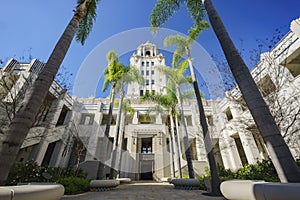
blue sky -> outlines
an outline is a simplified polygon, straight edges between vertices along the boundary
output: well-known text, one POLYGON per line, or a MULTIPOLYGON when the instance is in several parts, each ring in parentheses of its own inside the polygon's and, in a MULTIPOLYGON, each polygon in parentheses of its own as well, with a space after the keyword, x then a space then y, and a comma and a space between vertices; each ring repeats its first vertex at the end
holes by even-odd
MULTIPOLYGON (((46 62, 54 46, 73 14, 73 10, 76 4, 76 0, 70 1, 53 0, 49 1, 31 0, 23 1, 12 0, 1 2, 0 23, 0 59, 4 60, 13 57, 20 61, 22 56, 28 57, 30 51, 32 56, 46 62)), ((251 0, 246 0, 242 1, 230 0, 225 1, 217 0, 213 0, 217 10, 221 16, 226 27, 233 40, 239 48, 241 39, 243 42, 243 47, 246 51, 257 47, 256 39, 263 39, 267 37, 271 37, 276 28, 280 28, 286 34, 289 30, 290 21, 299 17, 300 1, 293 0, 279 1, 263 0, 265 1, 251 0)), ((98 16, 92 32, 84 46, 82 46, 74 40, 65 59, 63 65, 74 74, 76 74, 81 64, 89 53, 99 44, 115 34, 132 29, 149 26, 149 14, 157 0, 101 0, 98 6, 98 16)), ((191 25, 191 21, 185 8, 184 8, 174 16, 164 27, 180 32, 185 33, 191 25)), ((211 29, 201 34, 197 42, 200 43, 209 54, 221 54, 220 47, 211 29)))

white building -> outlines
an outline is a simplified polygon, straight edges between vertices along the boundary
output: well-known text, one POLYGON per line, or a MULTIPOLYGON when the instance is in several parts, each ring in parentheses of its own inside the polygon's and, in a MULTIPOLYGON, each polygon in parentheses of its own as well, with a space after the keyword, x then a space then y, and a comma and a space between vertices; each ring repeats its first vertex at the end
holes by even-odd
MULTIPOLYGON (((19 161, 33 159, 39 164, 64 167, 76 164, 78 156, 81 168, 87 171, 91 177, 96 177, 99 160, 106 165, 105 173, 109 173, 110 159, 116 126, 117 105, 113 110, 113 118, 108 140, 110 141, 106 152, 108 156, 104 159, 101 148, 102 144, 105 140, 104 133, 107 120, 109 99, 95 98, 71 98, 54 82, 51 87, 47 99, 51 100, 40 113, 35 126, 31 130, 21 149, 18 159, 19 161), (31 137, 36 134, 39 137, 31 137)), ((146 81, 145 87, 132 82, 128 87, 126 97, 130 102, 135 111, 132 119, 129 113, 124 113, 121 118, 121 132, 125 136, 118 141, 123 141, 118 153, 122 158, 120 168, 122 177, 129 177, 135 180, 148 179, 159 180, 164 177, 169 177, 173 175, 174 168, 178 174, 178 167, 172 164, 172 140, 169 128, 169 119, 167 115, 153 112, 148 115, 148 110, 155 104, 139 103, 139 97, 149 92, 158 93, 164 93, 164 87, 167 81, 166 76, 156 70, 156 66, 165 65, 165 58, 154 44, 147 42, 138 47, 136 52, 130 57, 130 64, 136 67, 144 77, 146 81)), ((261 60, 251 72, 280 128, 284 137, 288 144, 295 159, 300 158, 300 44, 300 27, 298 18, 298 23, 292 21, 291 30, 272 50, 261 55, 261 60)), ((203 100, 204 108, 214 147, 215 158, 218 163, 228 169, 236 170, 246 164, 252 164, 269 157, 264 143, 247 108, 243 104, 239 88, 235 88, 227 93, 225 98, 214 100, 203 100)), ((199 120, 199 115, 195 100, 184 101, 184 112, 188 129, 189 139, 195 173, 199 175, 203 174, 207 163, 203 137, 199 120)), ((36 67, 44 65, 35 59, 30 63, 20 63, 11 59, 2 70, 3 74, 12 71, 17 74, 16 83, 11 85, 11 91, 19 91, 30 76, 35 73, 36 67)), ((184 172, 188 171, 182 146, 181 144, 181 166, 184 172)), ((11 101, 9 95, 1 95, 2 101, 11 101)))
MULTIPOLYGON (((34 160, 40 165, 61 166, 65 167, 68 165, 69 155, 66 154, 66 149, 70 147, 68 133, 69 131, 67 126, 69 118, 69 112, 72 108, 73 102, 72 98, 68 95, 64 89, 55 82, 53 82, 36 118, 36 121, 34 125, 30 130, 24 142, 21 147, 17 160, 18 161, 34 160)), ((1 70, 0 81, 0 86, 1 102, 0 107, 1 117, 0 121, 1 125, 1 131, 5 131, 9 120, 18 108, 18 105, 24 97, 25 91, 33 82, 42 68, 43 68, 45 64, 35 59, 28 63, 19 62, 11 58, 1 70)))

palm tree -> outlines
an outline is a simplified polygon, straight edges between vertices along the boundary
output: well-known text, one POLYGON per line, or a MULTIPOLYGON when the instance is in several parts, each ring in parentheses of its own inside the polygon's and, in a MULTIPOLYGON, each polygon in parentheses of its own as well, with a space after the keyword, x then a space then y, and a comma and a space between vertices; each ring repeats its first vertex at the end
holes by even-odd
POLYGON ((108 142, 110 127, 112 119, 112 112, 114 104, 116 92, 117 92, 117 86, 118 82, 127 71, 128 69, 122 64, 124 63, 119 62, 117 53, 114 51, 109 51, 106 56, 107 57, 108 65, 104 72, 105 79, 104 80, 103 89, 101 90, 106 91, 111 85, 110 98, 109 109, 106 126, 102 143, 102 148, 100 160, 97 173, 97 179, 103 179, 104 165, 103 161, 104 162, 106 158, 107 154, 106 154, 108 142))
POLYGON ((183 137, 184 146, 185 152, 188 168, 189 178, 195 178, 194 173, 192 162, 191 154, 188 139, 188 134, 185 120, 183 106, 180 88, 181 85, 186 85, 191 83, 192 81, 191 77, 187 76, 184 76, 185 73, 188 66, 188 62, 185 60, 178 65, 173 61, 173 67, 172 69, 166 66, 161 66, 157 67, 157 69, 165 74, 169 79, 168 83, 175 86, 177 100, 178 102, 180 115, 180 119, 183 137))
MULTIPOLYGON (((156 103, 160 105, 170 113, 170 123, 171 135, 173 151, 174 152, 173 161, 175 161, 174 157, 178 159, 176 165, 177 163, 178 173, 178 178, 182 178, 181 162, 180 145, 180 141, 177 129, 176 122, 177 115, 176 108, 178 102, 175 93, 173 92, 173 88, 167 87, 165 88, 167 92, 166 94, 157 94, 147 93, 143 96, 141 97, 141 101, 148 101, 156 103)), ((157 110, 163 110, 159 107, 158 107, 154 109, 157 110)), ((173 167, 174 172, 175 171, 175 167, 173 167)))
MULTIPOLYGON (((195 37, 199 34, 199 29, 191 29, 188 37, 186 38, 182 36, 178 35, 173 36, 169 36, 165 38, 164 43, 165 46, 173 45, 176 47, 176 51, 174 52, 173 61, 173 65, 178 62, 178 61, 185 53, 187 56, 187 61, 189 65, 192 80, 195 94, 196 95, 200 121, 204 138, 206 138, 205 143, 206 149, 208 149, 207 156, 210 169, 210 173, 212 181, 212 194, 219 195, 221 194, 219 189, 220 183, 220 179, 218 173, 217 167, 214 156, 213 151, 208 148, 212 147, 211 140, 206 119, 204 109, 200 92, 197 79, 195 74, 190 51, 193 42, 195 37)), ((208 28, 208 26, 202 21, 203 27, 208 28)))
POLYGON ((124 99, 125 93, 124 89, 126 84, 130 83, 135 82, 139 83, 140 85, 144 85, 145 83, 144 77, 140 74, 138 69, 133 66, 128 66, 124 71, 124 72, 118 81, 117 84, 120 88, 120 99, 119 104, 117 117, 116 124, 115 138, 113 143, 113 147, 111 161, 111 166, 109 178, 113 180, 114 175, 116 159, 117 148, 119 139, 119 134, 121 118, 122 108, 122 104, 124 99))
POLYGON ((242 58, 237 50, 228 33, 220 17, 211 0, 183 0, 165 1, 159 0, 151 16, 151 25, 154 27, 159 27, 171 16, 178 10, 179 10, 182 3, 186 3, 189 11, 195 24, 199 24, 205 8, 214 31, 220 43, 232 73, 247 105, 259 131, 265 142, 272 161, 275 167, 281 182, 300 182, 300 172, 290 151, 282 136, 278 127, 259 91, 255 82, 242 58))
POLYGON ((1 139, 0 152, 1 163, 0 164, 0 185, 4 184, 7 178, 9 171, 15 160, 22 144, 30 129, 35 121, 35 118, 43 102, 58 70, 76 33, 76 40, 81 42, 83 45, 90 32, 96 17, 96 11, 98 0, 78 0, 76 9, 73 16, 53 50, 46 64, 32 86, 27 91, 19 109, 10 124, 8 129, 1 139))

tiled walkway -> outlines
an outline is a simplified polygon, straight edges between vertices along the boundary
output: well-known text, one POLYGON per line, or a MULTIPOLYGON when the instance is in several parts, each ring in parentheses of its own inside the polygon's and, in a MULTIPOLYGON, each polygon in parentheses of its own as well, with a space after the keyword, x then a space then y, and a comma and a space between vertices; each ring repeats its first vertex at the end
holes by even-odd
POLYGON ((119 186, 115 189, 110 191, 102 192, 90 192, 82 194, 76 195, 71 195, 65 196, 61 199, 64 200, 100 200, 98 199, 105 200, 148 200, 181 200, 185 199, 210 200, 216 199, 217 200, 225 200, 225 198, 219 197, 213 197, 202 195, 202 193, 206 191, 196 190, 184 190, 174 189, 173 185, 167 183, 145 182, 134 182, 129 184, 123 184, 119 186))

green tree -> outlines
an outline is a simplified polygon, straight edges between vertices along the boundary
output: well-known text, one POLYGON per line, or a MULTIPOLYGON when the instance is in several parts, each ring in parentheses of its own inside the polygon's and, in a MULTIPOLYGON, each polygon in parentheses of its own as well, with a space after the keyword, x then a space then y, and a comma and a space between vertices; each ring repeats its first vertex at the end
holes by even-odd
POLYGON ((2 161, 0 164, 0 185, 4 184, 10 170, 16 158, 20 148, 23 142, 34 122, 39 109, 43 102, 62 62, 76 33, 76 40, 81 42, 83 45, 90 32, 96 17, 96 11, 98 0, 78 0, 76 8, 73 16, 53 50, 46 64, 31 88, 26 92, 25 97, 21 104, 20 108, 12 120, 7 131, 1 139, 0 152, 0 157, 2 161))
POLYGON ((175 65, 181 57, 185 54, 187 55, 187 60, 190 70, 195 94, 197 98, 197 102, 199 113, 200 122, 205 140, 205 144, 207 151, 207 155, 212 181, 212 193, 217 195, 221 194, 219 189, 220 181, 218 174, 217 166, 215 160, 213 152, 211 148, 212 148, 211 140, 206 119, 202 100, 199 88, 197 79, 195 74, 190 51, 192 44, 199 33, 204 28, 209 28, 205 21, 201 21, 201 26, 194 28, 190 29, 188 37, 184 37, 179 35, 166 37, 164 41, 165 46, 173 45, 176 47, 176 51, 174 52, 173 61, 173 65, 175 65))
POLYGON ((220 17, 211 0, 159 0, 151 16, 151 27, 159 27, 171 17, 175 12, 179 10, 181 5, 185 2, 187 6, 192 18, 197 26, 203 18, 204 7, 208 15, 210 22, 222 48, 232 73, 256 124, 267 146, 272 161, 275 167, 281 182, 300 182, 300 172, 290 151, 282 136, 278 127, 259 91, 246 65, 231 39, 220 17))
POLYGON ((104 166, 103 162, 106 160, 107 154, 106 154, 110 129, 112 118, 112 112, 114 104, 116 94, 117 90, 117 86, 119 81, 124 75, 128 70, 124 64, 120 62, 119 61, 117 53, 114 51, 109 51, 106 56, 107 57, 108 65, 104 72, 105 79, 104 80, 103 89, 101 90, 106 91, 111 85, 110 96, 109 111, 108 113, 107 122, 106 126, 102 143, 102 150, 101 152, 99 165, 97 173, 97 179, 101 179, 103 178, 104 166))
POLYGON ((135 82, 139 83, 140 85, 144 85, 145 83, 144 77, 140 74, 138 69, 133 66, 127 66, 129 67, 125 67, 124 72, 120 78, 117 83, 117 88, 119 87, 120 98, 119 102, 118 111, 116 122, 115 136, 114 138, 112 154, 111 159, 111 166, 109 178, 112 180, 115 174, 114 172, 115 170, 117 148, 119 139, 120 124, 121 120, 122 106, 125 94, 124 87, 125 89, 125 85, 130 83, 135 82))
POLYGON ((188 139, 188 134, 185 120, 183 106, 180 88, 181 85, 186 85, 191 83, 192 81, 191 77, 187 76, 184 76, 185 73, 188 66, 188 62, 186 60, 177 65, 178 64, 173 62, 173 67, 172 69, 166 66, 159 66, 157 69, 165 74, 168 78, 168 84, 174 85, 175 87, 176 95, 179 108, 180 115, 180 119, 183 137, 183 140, 185 152, 188 168, 189 178, 195 178, 194 173, 192 162, 191 154, 188 139))

